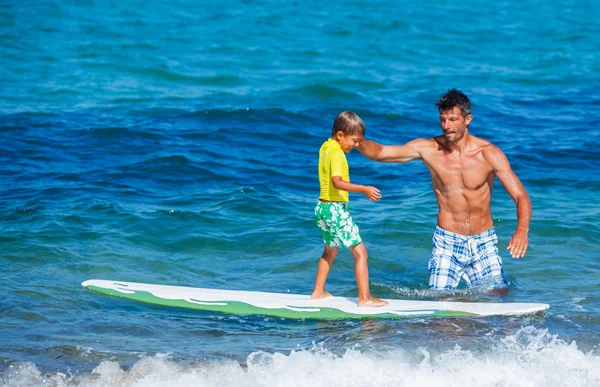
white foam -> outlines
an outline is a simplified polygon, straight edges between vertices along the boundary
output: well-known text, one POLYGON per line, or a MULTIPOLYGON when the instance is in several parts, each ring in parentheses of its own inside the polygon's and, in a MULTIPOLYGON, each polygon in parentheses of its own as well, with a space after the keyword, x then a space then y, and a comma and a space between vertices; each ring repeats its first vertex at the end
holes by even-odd
POLYGON ((377 352, 362 352, 351 348, 340 354, 336 354, 318 345, 311 350, 293 351, 289 353, 271 353, 259 351, 248 354, 244 365, 232 360, 222 360, 197 364, 177 363, 162 355, 140 359, 130 370, 125 370, 116 362, 108 361, 101 363, 88 375, 69 376, 59 373, 44 375, 31 363, 14 364, 5 372, 3 385, 9 387, 39 385, 68 386, 204 386, 332 386, 403 386, 442 385, 446 387, 459 386, 585 386, 600 385, 600 355, 591 352, 586 353, 579 349, 575 342, 567 343, 544 330, 526 327, 514 335, 497 340, 489 349, 484 351, 463 349, 459 346, 437 352, 427 348, 399 348, 393 351, 377 352))

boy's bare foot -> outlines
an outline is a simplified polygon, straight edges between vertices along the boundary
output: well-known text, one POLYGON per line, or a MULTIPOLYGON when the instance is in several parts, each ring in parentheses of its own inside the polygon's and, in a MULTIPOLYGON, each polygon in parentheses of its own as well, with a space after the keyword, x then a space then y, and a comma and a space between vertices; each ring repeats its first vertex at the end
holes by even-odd
POLYGON ((380 299, 371 297, 371 298, 364 300, 359 300, 358 302, 358 306, 361 307, 380 307, 385 306, 389 304, 387 301, 380 299))
POLYGON ((329 297, 333 297, 331 296, 333 295, 327 292, 323 291, 324 292, 313 292, 312 296, 311 294, 311 299, 321 299, 329 297))

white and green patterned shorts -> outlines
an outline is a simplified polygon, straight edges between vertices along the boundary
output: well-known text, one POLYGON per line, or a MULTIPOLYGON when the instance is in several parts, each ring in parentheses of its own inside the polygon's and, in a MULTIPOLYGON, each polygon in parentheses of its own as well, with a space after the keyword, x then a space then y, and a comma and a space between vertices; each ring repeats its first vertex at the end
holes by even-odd
POLYGON ((359 231, 359 227, 355 224, 348 210, 349 202, 338 202, 324 203, 319 201, 314 211, 316 222, 320 230, 325 245, 336 248, 342 245, 349 248, 360 244, 362 241, 359 231))

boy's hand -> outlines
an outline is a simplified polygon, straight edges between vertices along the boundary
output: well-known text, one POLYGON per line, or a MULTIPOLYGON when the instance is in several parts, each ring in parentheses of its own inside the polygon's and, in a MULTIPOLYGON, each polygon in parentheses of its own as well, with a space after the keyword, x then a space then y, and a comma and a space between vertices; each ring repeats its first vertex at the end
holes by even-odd
POLYGON ((369 200, 373 201, 377 201, 381 199, 381 195, 379 190, 375 187, 371 186, 365 186, 363 192, 363 193, 369 200))

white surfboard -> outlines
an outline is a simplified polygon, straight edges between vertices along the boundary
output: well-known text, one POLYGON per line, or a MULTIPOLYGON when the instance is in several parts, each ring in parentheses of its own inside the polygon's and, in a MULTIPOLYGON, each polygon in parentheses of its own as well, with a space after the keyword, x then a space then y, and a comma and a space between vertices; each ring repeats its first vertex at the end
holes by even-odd
POLYGON ((550 305, 537 303, 513 303, 451 302, 387 299, 389 305, 382 307, 358 307, 356 298, 342 297, 329 297, 317 300, 310 299, 310 295, 246 291, 210 289, 103 280, 89 280, 82 283, 85 288, 107 295, 116 296, 150 304, 182 308, 242 315, 261 315, 297 319, 321 319, 396 318, 425 316, 446 317, 472 317, 502 315, 518 315, 538 313, 547 310, 550 305))

